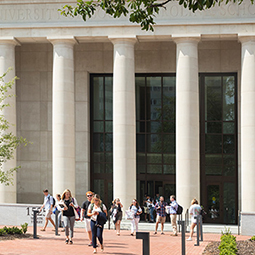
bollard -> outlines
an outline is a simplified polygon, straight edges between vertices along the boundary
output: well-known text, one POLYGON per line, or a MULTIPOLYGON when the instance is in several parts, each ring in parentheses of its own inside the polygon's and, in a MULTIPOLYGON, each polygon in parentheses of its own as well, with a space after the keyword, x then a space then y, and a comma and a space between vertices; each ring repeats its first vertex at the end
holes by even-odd
POLYGON ((34 239, 38 239, 37 232, 37 215, 39 212, 39 210, 33 210, 33 237, 34 239))
POLYGON ((178 225, 181 226, 182 237, 181 241, 182 239, 181 243, 182 247, 182 253, 180 254, 185 255, 186 251, 185 248, 186 250, 185 243, 185 231, 186 233, 185 221, 181 220, 182 221, 178 221, 178 225))
POLYGON ((199 244, 200 246, 199 241, 203 241, 203 237, 202 226, 202 215, 197 215, 199 216, 195 216, 195 218, 197 221, 197 244, 193 244, 196 246, 199 246, 199 244), (200 232, 201 230, 201 240, 199 237, 200 233, 199 235, 200 232))
POLYGON ((199 219, 200 217, 200 233, 201 237, 200 241, 203 241, 203 228, 202 224, 203 218, 202 220, 202 215, 200 215, 199 219))
POLYGON ((143 253, 141 254, 146 255, 150 255, 150 247, 149 236, 149 232, 136 232, 136 239, 142 239, 143 241, 143 253))
POLYGON ((111 216, 110 215, 111 211, 109 209, 108 214, 108 228, 110 231, 110 222, 111 216))
POLYGON ((56 210, 55 213, 55 235, 57 236, 61 235, 58 233, 58 227, 59 229, 58 222, 59 224, 58 218, 58 214, 59 216, 60 211, 56 210))

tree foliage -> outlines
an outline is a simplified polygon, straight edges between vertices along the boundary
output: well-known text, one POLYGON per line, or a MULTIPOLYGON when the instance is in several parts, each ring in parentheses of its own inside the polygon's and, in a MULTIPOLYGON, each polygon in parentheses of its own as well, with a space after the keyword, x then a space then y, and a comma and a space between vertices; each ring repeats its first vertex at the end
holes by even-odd
POLYGON ((5 82, 5 78, 8 72, 8 71, 1 76, 0 77, 0 134, 1 132, 0 139, 0 183, 7 185, 12 184, 13 180, 13 173, 21 166, 17 166, 11 169, 3 170, 3 164, 15 157, 14 156, 14 153, 18 146, 22 144, 26 146, 28 142, 25 138, 16 136, 9 130, 12 125, 5 117, 3 113, 1 113, 5 108, 10 106, 6 101, 6 99, 15 96, 15 95, 9 93, 9 91, 14 85, 15 81, 18 77, 14 77, 11 81, 5 82))
MULTIPOLYGON (((90 18, 94 15, 97 9, 101 9, 102 10, 109 15, 115 18, 119 18, 122 16, 127 16, 130 22, 140 24, 143 30, 149 30, 154 31, 155 19, 159 12, 162 8, 166 9, 169 2, 173 2, 174 0, 156 1, 158 0, 101 0, 89 1, 77 0, 76 6, 66 5, 61 9, 59 9, 62 15, 67 16, 75 17, 76 16, 81 16, 83 19, 85 21, 90 18)), ((176 0, 182 6, 188 9, 193 12, 200 11, 211 8, 216 5, 225 4, 232 2, 240 4, 244 1, 242 0, 176 0)), ((250 0, 253 5, 254 0, 250 0)))

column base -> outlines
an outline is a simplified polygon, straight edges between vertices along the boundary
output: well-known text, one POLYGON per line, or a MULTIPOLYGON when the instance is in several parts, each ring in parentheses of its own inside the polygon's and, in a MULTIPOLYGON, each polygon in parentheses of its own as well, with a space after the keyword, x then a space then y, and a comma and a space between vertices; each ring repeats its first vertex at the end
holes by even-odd
POLYGON ((245 212, 241 212, 240 214, 241 218, 241 235, 248 235, 252 236, 255 235, 255 226, 254 221, 255 223, 255 212, 251 212, 249 213, 245 212))

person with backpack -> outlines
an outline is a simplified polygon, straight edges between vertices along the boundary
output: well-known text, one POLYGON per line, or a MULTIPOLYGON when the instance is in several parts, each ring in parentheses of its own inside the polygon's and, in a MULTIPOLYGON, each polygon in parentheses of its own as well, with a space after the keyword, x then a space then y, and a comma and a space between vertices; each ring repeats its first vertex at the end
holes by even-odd
POLYGON ((55 205, 55 200, 49 193, 47 189, 45 189, 44 191, 43 189, 44 198, 44 202, 40 209, 39 210, 40 213, 44 207, 46 211, 45 216, 45 224, 42 230, 40 231, 45 231, 48 224, 48 221, 50 221, 54 227, 55 229, 55 224, 51 217, 52 211, 55 205))
POLYGON ((107 209, 105 205, 102 202, 99 195, 95 194, 92 199, 91 203, 88 208, 87 215, 92 218, 91 219, 90 225, 91 223, 92 238, 92 245, 94 249, 93 253, 97 253, 97 241, 96 239, 97 237, 101 246, 101 251, 104 251, 103 240, 103 234, 104 224, 106 223, 107 219, 107 209))
POLYGON ((91 219, 87 214, 89 206, 91 203, 94 193, 92 191, 88 191, 86 194, 87 200, 83 202, 81 209, 81 219, 80 217, 81 223, 84 219, 85 225, 85 229, 88 235, 88 236, 90 243, 89 242, 88 246, 92 246, 92 236, 91 227, 90 225, 91 219))
POLYGON ((129 208, 130 211, 132 212, 134 216, 131 222, 131 234, 133 237, 134 233, 134 228, 136 228, 136 232, 138 232, 138 224, 140 220, 140 215, 142 214, 142 210, 140 206, 139 205, 138 201, 135 199, 133 199, 132 203, 129 208))
POLYGON ((71 191, 68 189, 66 189, 63 193, 61 197, 61 201, 58 206, 58 210, 62 211, 62 216, 65 232, 66 238, 65 242, 67 245, 70 241, 70 244, 73 244, 73 237, 75 218, 76 212, 76 208, 78 208, 78 204, 75 198, 73 196, 72 198, 71 191), (70 237, 69 234, 69 228, 70 230, 70 237))
POLYGON ((170 198, 170 215, 171 223, 173 231, 173 235, 172 233, 171 236, 175 236, 179 235, 177 233, 177 221, 176 223, 177 217, 177 213, 178 205, 176 201, 176 199, 174 195, 171 195, 170 198))
MULTIPOLYGON (((197 200, 198 199, 194 199, 191 201, 191 205, 189 209, 189 213, 191 216, 191 222, 190 233, 190 237, 186 240, 188 241, 192 241, 192 237, 194 232, 194 229, 197 224, 197 219, 195 217, 201 214, 201 211, 202 209, 197 200)), ((197 227, 199 227, 198 225, 197 227)))

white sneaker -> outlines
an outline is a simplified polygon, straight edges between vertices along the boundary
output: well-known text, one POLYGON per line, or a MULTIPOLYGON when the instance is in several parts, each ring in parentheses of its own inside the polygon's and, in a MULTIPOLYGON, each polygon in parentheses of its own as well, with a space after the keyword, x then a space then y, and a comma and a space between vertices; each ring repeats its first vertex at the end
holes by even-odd
POLYGON ((190 237, 186 240, 188 241, 192 241, 192 238, 190 237))

